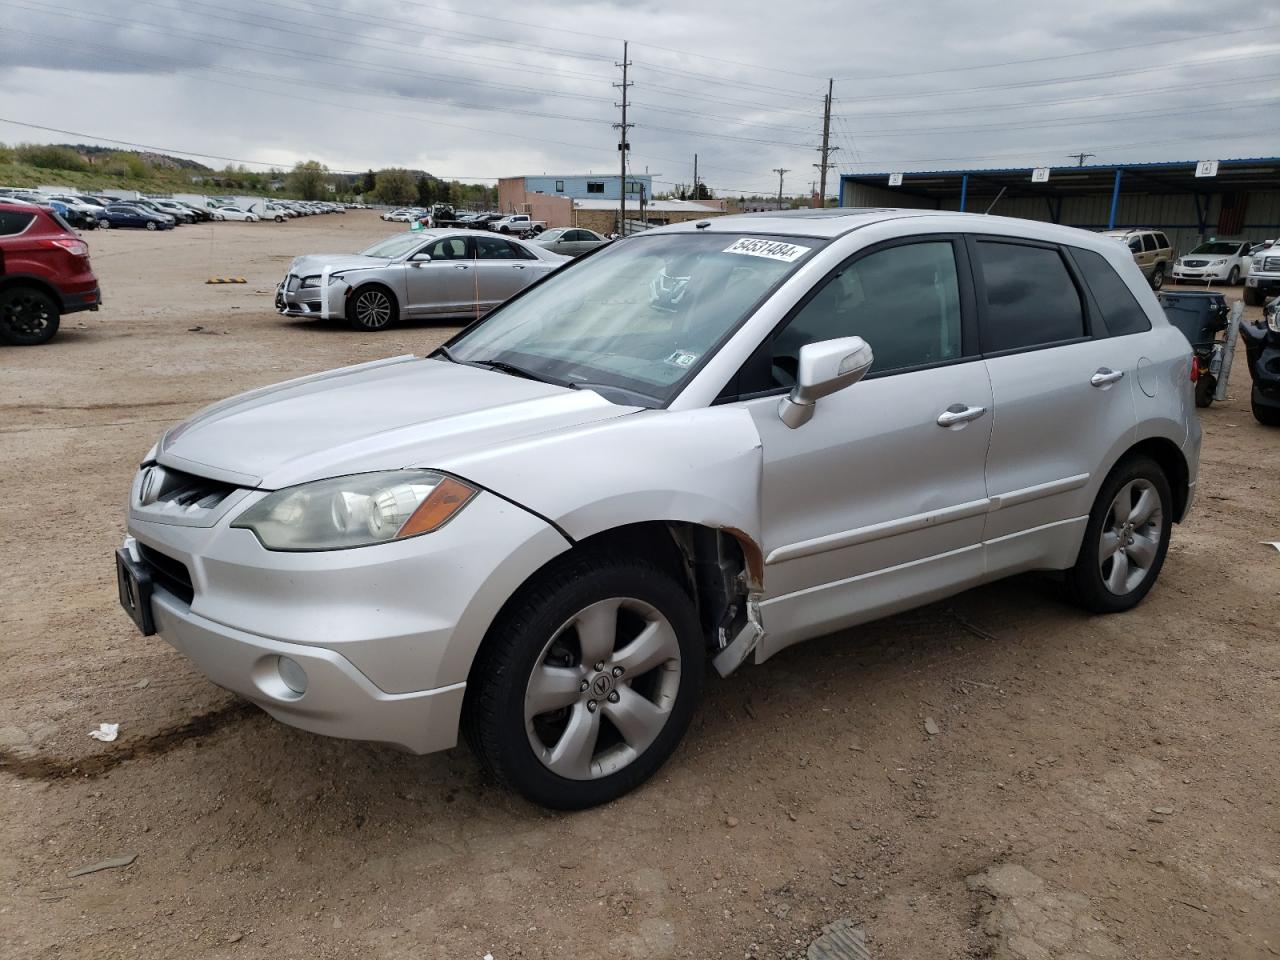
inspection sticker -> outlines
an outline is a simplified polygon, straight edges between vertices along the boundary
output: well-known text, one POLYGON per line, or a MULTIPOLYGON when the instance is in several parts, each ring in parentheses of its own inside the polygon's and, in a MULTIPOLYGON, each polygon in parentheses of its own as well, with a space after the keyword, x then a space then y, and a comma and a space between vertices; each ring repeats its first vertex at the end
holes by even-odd
POLYGON ((683 368, 689 368, 699 359, 697 354, 681 351, 676 351, 664 360, 668 364, 683 368))
POLYGON ((784 242, 755 238, 740 238, 722 252, 768 258, 790 263, 795 261, 811 251, 809 247, 784 242))

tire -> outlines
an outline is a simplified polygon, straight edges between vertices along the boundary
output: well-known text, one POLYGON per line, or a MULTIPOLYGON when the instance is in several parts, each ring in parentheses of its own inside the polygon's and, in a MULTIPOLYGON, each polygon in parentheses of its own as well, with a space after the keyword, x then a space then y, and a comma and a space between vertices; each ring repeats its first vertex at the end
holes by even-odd
POLYGON ((1165 276, 1165 266, 1162 264, 1156 267, 1151 276, 1150 280, 1150 284, 1153 290, 1158 291, 1163 288, 1165 276))
POLYGON ((509 234, 510 232, 509 227, 505 225, 499 228, 499 232, 503 234, 509 234))
POLYGON ((1245 286, 1243 296, 1244 303, 1249 306, 1262 306, 1263 299, 1259 288, 1245 286))
POLYGON ((583 809, 616 799, 644 782, 670 757, 688 727, 701 689, 706 661, 697 614, 690 595, 666 570, 642 559, 599 552, 584 552, 569 555, 538 574, 508 602, 489 632, 472 669, 463 716, 465 735, 483 765, 495 778, 537 804, 557 809, 583 809), (595 623, 597 629, 580 635, 578 622, 595 623), (536 687, 538 674, 544 675, 540 711, 536 687), (583 637, 593 636, 592 650, 583 651, 583 637), (625 664, 644 658, 630 675, 625 664))
POLYGON ((1259 403, 1259 391, 1255 386, 1251 393, 1251 407, 1253 415, 1258 423, 1265 426, 1280 427, 1280 406, 1275 406, 1259 403))
POLYGON ((353 328, 365 332, 379 332, 389 327, 394 320, 398 318, 398 306, 394 295, 383 286, 371 285, 360 289, 353 293, 348 301, 347 318, 353 328))
POLYGON ((111 225, 109 220, 103 219, 98 222, 98 229, 108 229, 111 225))
POLYGON ((1148 456, 1130 456, 1122 460, 1111 472, 1103 483, 1090 515, 1076 565, 1067 574, 1068 586, 1075 602, 1093 613, 1117 613, 1132 609, 1146 596, 1157 579, 1167 552, 1172 523, 1173 503, 1169 482, 1161 467, 1148 456), (1128 499, 1129 507, 1125 521, 1121 522, 1114 510, 1123 503, 1122 497, 1128 499), (1133 515, 1143 510, 1140 521, 1133 515))
POLYGON ((284 222, 284 217, 277 214, 274 218, 275 222, 280 223, 284 222))
POLYGON ((31 346, 45 343, 52 339, 58 330, 60 319, 60 307, 51 296, 38 288, 18 284, 0 292, 0 341, 17 346, 31 346))
POLYGON ((1229 286, 1234 286, 1238 284, 1240 280, 1240 268, 1237 266, 1233 266, 1230 270, 1226 281, 1229 286))
POLYGON ((1207 373, 1202 372, 1195 385, 1195 405, 1199 408, 1208 408, 1213 401, 1217 383, 1215 378, 1207 373))
POLYGON ((150 231, 155 231, 157 228, 157 224, 153 221, 146 221, 146 229, 150 231))

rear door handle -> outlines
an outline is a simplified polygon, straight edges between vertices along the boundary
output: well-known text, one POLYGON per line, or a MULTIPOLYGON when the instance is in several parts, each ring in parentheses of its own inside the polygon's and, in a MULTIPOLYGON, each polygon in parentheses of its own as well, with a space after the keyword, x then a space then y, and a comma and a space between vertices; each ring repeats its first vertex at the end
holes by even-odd
POLYGON ((526 269, 526 265, 524 264, 513 264, 514 268, 517 269, 522 270, 526 269))
POLYGON ((1091 377, 1090 382, 1092 386, 1100 388, 1105 388, 1118 381, 1124 377, 1124 371, 1116 371, 1106 367, 1101 367, 1091 377))
POLYGON ((936 422, 941 427, 947 428, 960 425, 979 418, 987 412, 987 408, 982 406, 970 407, 960 403, 956 403, 949 406, 943 413, 939 415, 936 422))

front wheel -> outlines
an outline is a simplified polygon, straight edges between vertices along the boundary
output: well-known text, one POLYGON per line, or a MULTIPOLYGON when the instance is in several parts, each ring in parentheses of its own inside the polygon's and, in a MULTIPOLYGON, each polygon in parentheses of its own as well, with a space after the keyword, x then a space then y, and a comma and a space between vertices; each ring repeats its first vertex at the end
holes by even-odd
POLYGON ((111 225, 110 220, 103 219, 98 222, 98 229, 108 229, 111 225))
POLYGON ((396 314, 396 305, 394 299, 388 291, 380 287, 370 287, 359 291, 350 299, 347 312, 348 320, 354 329, 367 332, 377 332, 389 326, 396 314))
POLYGON ((16 286, 0 292, 0 341, 17 346, 28 346, 46 343, 57 333, 60 320, 60 310, 58 304, 46 293, 33 287, 16 286))
POLYGON ((1259 402, 1260 391, 1255 386, 1251 393, 1251 406, 1253 415, 1258 423, 1267 426, 1280 426, 1280 405, 1270 405, 1259 402))
POLYGON ((1229 272, 1227 279, 1227 284, 1233 286, 1239 282, 1240 276, 1240 270, 1238 266, 1233 266, 1229 272))
POLYGON ((1080 605, 1095 613, 1116 613, 1132 609, 1144 598, 1156 581, 1166 555, 1172 523, 1172 498, 1168 479, 1160 466, 1148 457, 1135 455, 1120 462, 1103 483, 1091 512, 1077 562, 1068 573, 1068 585, 1080 605))
POLYGON ((483 764, 496 778, 536 803, 558 809, 581 809, 613 800, 646 781, 672 754, 688 726, 701 688, 706 662, 697 615, 689 592, 663 569, 641 559, 597 553, 579 553, 554 564, 519 591, 492 627, 468 681, 464 719, 467 738, 483 764))

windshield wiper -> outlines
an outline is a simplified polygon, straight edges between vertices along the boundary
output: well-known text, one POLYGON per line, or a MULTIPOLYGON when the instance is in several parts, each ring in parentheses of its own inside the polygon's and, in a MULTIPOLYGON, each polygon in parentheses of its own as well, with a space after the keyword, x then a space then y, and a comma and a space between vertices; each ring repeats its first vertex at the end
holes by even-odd
POLYGON ((519 366, 505 361, 497 360, 476 360, 469 363, 523 378, 539 382, 551 383, 562 386, 567 385, 562 382, 551 379, 519 366))

